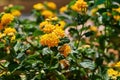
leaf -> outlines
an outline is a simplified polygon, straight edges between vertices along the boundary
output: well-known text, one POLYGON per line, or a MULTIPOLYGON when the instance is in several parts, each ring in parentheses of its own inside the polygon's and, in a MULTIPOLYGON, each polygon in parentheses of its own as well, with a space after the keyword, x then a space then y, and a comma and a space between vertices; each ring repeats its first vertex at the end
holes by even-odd
POLYGON ((15 52, 17 52, 19 49, 21 45, 21 44, 18 40, 16 44, 14 47, 15 52))
POLYGON ((83 68, 87 68, 91 70, 93 70, 95 68, 95 64, 91 61, 90 60, 86 60, 80 63, 80 64, 83 68))

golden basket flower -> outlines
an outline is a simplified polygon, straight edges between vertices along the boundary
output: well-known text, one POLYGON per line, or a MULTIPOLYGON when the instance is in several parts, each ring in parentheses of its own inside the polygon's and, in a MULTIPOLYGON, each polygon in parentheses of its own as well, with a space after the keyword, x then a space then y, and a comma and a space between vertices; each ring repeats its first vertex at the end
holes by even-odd
POLYGON ((57 28, 53 31, 59 38, 63 38, 65 35, 64 29, 63 31, 61 28, 57 28))
POLYGON ((112 17, 117 21, 119 21, 120 20, 120 16, 119 15, 116 15, 112 17))
POLYGON ((97 32, 98 30, 96 26, 91 26, 90 29, 92 31, 97 32))
POLYGON ((64 7, 61 7, 59 11, 61 12, 59 13, 63 13, 67 10, 67 6, 62 6, 64 7))
POLYGON ((44 9, 44 5, 42 3, 38 3, 34 5, 33 4, 33 8, 37 10, 41 10, 44 9))
POLYGON ((54 17, 55 15, 55 14, 49 10, 45 10, 41 13, 45 18, 54 17))
POLYGON ((114 69, 111 68, 107 70, 107 73, 109 77, 112 77, 110 78, 116 80, 119 75, 119 72, 114 70, 114 69))
POLYGON ((53 2, 47 2, 47 7, 48 7, 53 10, 55 10, 57 7, 55 3, 53 2))
POLYGON ((70 62, 64 59, 63 59, 59 61, 60 64, 62 69, 67 68, 68 68, 70 64, 68 63, 70 62))
POLYGON ((6 13, 2 16, 1 20, 1 24, 4 25, 11 23, 14 19, 14 16, 13 15, 9 13, 6 13))
POLYGON ((40 42, 43 46, 48 46, 49 48, 52 47, 58 46, 59 41, 59 37, 54 33, 49 33, 51 34, 46 34, 42 36, 41 35, 40 42))
POLYGON ((84 12, 84 14, 87 10, 87 6, 88 8, 87 2, 86 2, 83 0, 78 0, 78 2, 77 0, 75 4, 71 6, 71 9, 78 12, 84 12))
POLYGON ((14 16, 19 17, 21 14, 22 13, 18 10, 14 10, 10 13, 14 16))
POLYGON ((13 36, 16 32, 17 31, 13 28, 7 27, 9 28, 5 28, 4 33, 5 34, 11 36, 13 36))
POLYGON ((71 47, 67 44, 63 44, 65 45, 61 46, 59 50, 61 54, 65 57, 67 57, 71 51, 71 47))

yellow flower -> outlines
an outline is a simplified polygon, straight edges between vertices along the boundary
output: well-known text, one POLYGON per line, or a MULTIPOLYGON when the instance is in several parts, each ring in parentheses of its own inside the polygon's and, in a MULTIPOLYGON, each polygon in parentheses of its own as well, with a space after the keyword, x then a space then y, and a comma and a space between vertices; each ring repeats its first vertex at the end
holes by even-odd
POLYGON ((84 14, 87 10, 87 6, 88 8, 87 2, 86 2, 83 0, 78 0, 78 2, 77 0, 75 4, 71 6, 71 9, 78 12, 84 12, 84 14))
POLYGON ((51 9, 55 10, 56 8, 56 4, 53 2, 47 2, 47 6, 51 9))
POLYGON ((9 13, 6 13, 2 16, 1 20, 1 24, 4 25, 11 23, 11 20, 12 22, 14 20, 14 16, 13 15, 9 13))
POLYGON ((57 28, 53 31, 59 38, 63 38, 65 35, 64 29, 63 31, 61 28, 57 28))
POLYGON ((120 61, 116 63, 115 66, 115 67, 119 67, 120 69, 120 61))
POLYGON ((5 35, 5 34, 0 32, 0 39, 4 37, 5 35))
POLYGON ((55 14, 49 10, 45 10, 41 13, 45 18, 54 17, 55 15, 55 14))
POLYGON ((117 21, 119 21, 120 20, 120 16, 119 15, 116 15, 112 17, 117 21))
POLYGON ((96 26, 91 26, 90 29, 92 31, 97 32, 98 30, 96 26))
POLYGON ((14 10, 10 13, 14 16, 19 17, 21 14, 22 13, 18 10, 14 10))
POLYGON ((12 41, 16 39, 16 36, 14 34, 11 38, 11 42, 12 41))
POLYGON ((67 6, 64 6, 60 8, 60 13, 64 13, 67 9, 67 6))
POLYGON ((65 45, 61 46, 59 50, 61 54, 65 57, 67 57, 71 51, 71 47, 67 44, 63 44, 65 45))
POLYGON ((112 10, 117 12, 120 13, 120 7, 118 8, 113 8, 112 10))
POLYGON ((42 3, 38 3, 34 5, 33 4, 33 8, 37 10, 41 10, 44 9, 44 5, 42 3))
POLYGON ((66 23, 65 21, 59 21, 59 27, 62 29, 65 27, 66 23))
POLYGON ((52 47, 58 46, 59 41, 59 37, 54 33, 49 33, 51 34, 46 34, 42 36, 41 35, 40 42, 43 46, 48 46, 49 48, 52 47))
POLYGON ((43 27, 43 32, 47 33, 51 33, 55 28, 55 26, 51 24, 46 24, 44 28, 43 27))
POLYGON ((97 11, 98 11, 98 8, 94 8, 90 11, 91 15, 95 16, 97 11))
POLYGON ((45 21, 41 23, 40 24, 40 30, 46 33, 51 33, 55 28, 55 26, 50 23, 51 22, 45 21))
POLYGON ((111 68, 107 70, 107 73, 110 78, 111 76, 111 78, 116 80, 118 76, 118 71, 116 71, 111 68))
POLYGON ((5 34, 11 36, 13 36, 16 32, 17 31, 13 28, 5 28, 4 33, 5 34))

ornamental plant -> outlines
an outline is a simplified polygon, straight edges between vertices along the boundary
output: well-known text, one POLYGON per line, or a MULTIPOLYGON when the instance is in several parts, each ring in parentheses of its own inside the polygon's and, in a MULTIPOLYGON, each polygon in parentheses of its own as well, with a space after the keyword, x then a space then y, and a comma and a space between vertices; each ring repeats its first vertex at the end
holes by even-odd
POLYGON ((10 5, 4 7, 4 11, 0 13, 0 80, 57 80, 120 80, 120 66, 119 57, 120 49, 119 45, 120 45, 119 41, 120 33, 119 28, 120 24, 120 5, 118 0, 113 1, 111 0, 73 0, 67 4, 62 7, 58 10, 57 5, 53 2, 49 2, 47 1, 42 3, 38 3, 34 4, 32 9, 30 15, 25 18, 21 11, 25 7, 18 5, 14 5, 10 4, 10 5))

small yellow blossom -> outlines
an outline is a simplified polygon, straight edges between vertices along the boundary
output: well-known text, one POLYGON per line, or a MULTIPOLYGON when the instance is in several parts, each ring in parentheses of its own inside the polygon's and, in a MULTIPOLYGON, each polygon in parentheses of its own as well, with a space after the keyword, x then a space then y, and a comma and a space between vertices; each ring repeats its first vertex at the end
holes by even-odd
POLYGON ((77 0, 75 4, 71 6, 71 9, 78 12, 84 12, 84 14, 87 10, 87 6, 88 8, 87 2, 86 2, 83 0, 78 0, 78 2, 77 0))
POLYGON ((21 14, 22 13, 18 10, 14 10, 10 13, 14 16, 19 17, 21 14))
POLYGON ((54 33, 48 33, 50 34, 46 34, 42 36, 41 35, 40 42, 43 46, 48 46, 49 48, 52 47, 58 46, 59 41, 60 41, 58 36, 54 33))
POLYGON ((9 13, 6 13, 2 16, 1 20, 1 24, 4 25, 11 23, 14 19, 14 16, 13 15, 9 13))
POLYGON ((65 21, 59 21, 59 27, 62 29, 65 27, 66 23, 65 21))
POLYGON ((65 45, 61 46, 59 50, 61 54, 65 57, 67 57, 71 51, 71 47, 67 44, 63 44, 65 45))
POLYGON ((111 68, 107 70, 107 73, 110 78, 111 76, 111 79, 115 79, 116 80, 118 76, 119 72, 114 70, 114 69, 111 68))
POLYGON ((44 28, 41 30, 46 33, 51 33, 55 28, 55 26, 51 24, 46 24, 44 28))
POLYGON ((55 14, 49 10, 45 10, 41 13, 45 18, 54 17, 55 15, 55 14))
POLYGON ((64 13, 67 9, 67 6, 64 6, 60 8, 60 13, 64 13))
POLYGON ((5 35, 5 34, 0 32, 0 39, 4 37, 5 35))
POLYGON ((120 7, 118 8, 113 8, 112 10, 117 12, 120 13, 120 7))
POLYGON ((42 30, 44 28, 46 24, 50 24, 49 23, 48 21, 44 21, 40 23, 40 29, 42 30))
POLYGON ((120 69, 120 61, 116 63, 115 66, 115 67, 119 67, 120 69))
POLYGON ((16 36, 14 34, 11 38, 11 42, 12 41, 16 39, 16 36))
POLYGON ((91 15, 95 16, 97 11, 98 11, 98 8, 94 8, 90 11, 91 15))
POLYGON ((120 16, 119 15, 116 15, 112 17, 117 21, 119 21, 120 20, 120 16))
POLYGON ((97 32, 98 30, 96 26, 91 26, 90 29, 92 31, 97 32))
POLYGON ((53 2, 47 2, 47 5, 50 9, 55 10, 57 8, 55 3, 53 2))
POLYGON ((11 36, 15 34, 16 32, 15 28, 13 28, 7 27, 9 28, 5 28, 4 33, 5 34, 11 36))
POLYGON ((42 3, 38 3, 34 5, 33 4, 33 8, 37 10, 41 10, 44 9, 44 5, 42 3))
POLYGON ((53 31, 58 37, 63 38, 65 35, 64 29, 63 31, 61 28, 57 28, 53 31))

